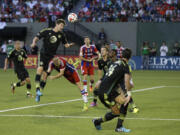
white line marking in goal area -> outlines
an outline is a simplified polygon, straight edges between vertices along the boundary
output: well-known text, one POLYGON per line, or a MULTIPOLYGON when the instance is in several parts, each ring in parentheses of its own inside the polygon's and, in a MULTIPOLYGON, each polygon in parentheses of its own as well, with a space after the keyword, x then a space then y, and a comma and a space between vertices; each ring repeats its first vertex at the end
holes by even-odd
MULTIPOLYGON (((6 115, 0 115, 0 117, 33 117, 48 118, 64 118, 79 119, 90 119, 97 118, 99 117, 93 116, 65 116, 51 115, 13 115, 15 114, 10 115, 6 114, 8 115, 4 114, 6 115)), ((166 119, 160 118, 125 118, 128 120, 144 120, 159 121, 180 121, 180 119, 174 119, 164 118, 166 119)))
MULTIPOLYGON (((4 110, 0 110, 0 113, 12 111, 25 109, 38 107, 43 106, 51 105, 56 104, 61 104, 70 102, 79 101, 83 99, 72 99, 74 100, 69 100, 57 102, 42 104, 35 105, 29 106, 21 107, 9 109, 4 110)), ((167 86, 158 86, 154 87, 148 88, 143 89, 133 90, 133 92, 140 92, 149 90, 161 88, 165 87, 167 86)), ((88 97, 91 98, 93 97, 88 97)))

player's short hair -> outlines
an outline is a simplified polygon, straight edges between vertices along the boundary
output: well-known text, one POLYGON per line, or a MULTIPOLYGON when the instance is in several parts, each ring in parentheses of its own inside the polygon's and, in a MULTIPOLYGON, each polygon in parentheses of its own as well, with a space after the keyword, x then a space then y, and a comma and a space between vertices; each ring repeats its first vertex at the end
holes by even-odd
POLYGON ((121 41, 115 41, 118 42, 120 45, 121 43, 121 41))
POLYGON ((122 57, 128 59, 128 61, 131 57, 132 53, 131 49, 127 48, 124 50, 123 49, 122 56, 122 57))
POLYGON ((110 50, 115 53, 116 56, 117 54, 117 50, 115 49, 110 50))
POLYGON ((89 36, 84 36, 84 40, 85 38, 89 38, 90 40, 89 36))
POLYGON ((64 23, 62 24, 66 25, 66 23, 64 19, 58 19, 56 20, 56 24, 64 23))
MULTIPOLYGON (((59 62, 59 57, 54 57, 52 61, 53 61, 54 64, 56 64, 59 62)), ((57 66, 58 65, 56 65, 56 66, 57 66)))
POLYGON ((108 53, 109 51, 109 50, 106 46, 102 46, 101 48, 105 48, 108 53))

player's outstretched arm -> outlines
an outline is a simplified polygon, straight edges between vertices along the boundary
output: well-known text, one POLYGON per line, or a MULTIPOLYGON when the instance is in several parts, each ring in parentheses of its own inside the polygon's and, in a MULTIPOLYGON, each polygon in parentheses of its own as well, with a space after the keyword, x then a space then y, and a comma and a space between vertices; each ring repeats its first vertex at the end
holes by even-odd
POLYGON ((59 78, 64 75, 64 73, 65 69, 61 69, 59 73, 57 75, 53 76, 49 76, 49 79, 53 80, 59 78))
POLYGON ((130 74, 125 74, 125 87, 127 91, 126 95, 124 96, 126 97, 124 105, 124 106, 128 105, 126 104, 129 103, 131 96, 131 91, 130 93, 131 88, 130 79, 130 77, 131 79, 130 74))
POLYGON ((35 36, 33 39, 33 41, 31 45, 31 48, 34 48, 39 40, 39 38, 35 36))
POLYGON ((74 45, 74 43, 67 43, 66 42, 65 47, 68 48, 74 45))
POLYGON ((4 71, 6 72, 8 64, 8 59, 6 57, 4 67, 4 71))

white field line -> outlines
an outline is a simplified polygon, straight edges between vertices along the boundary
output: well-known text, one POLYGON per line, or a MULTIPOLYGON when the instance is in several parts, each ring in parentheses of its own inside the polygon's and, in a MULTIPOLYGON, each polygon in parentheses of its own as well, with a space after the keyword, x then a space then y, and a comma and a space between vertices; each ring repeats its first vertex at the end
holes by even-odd
MULTIPOLYGON (((50 105, 57 104, 61 104, 65 103, 79 101, 83 99, 72 99, 74 100, 69 100, 57 102, 42 104, 34 105, 30 106, 20 107, 10 109, 0 110, 0 113, 12 111, 25 109, 38 107, 50 105)), ((165 86, 157 86, 155 87, 147 88, 143 89, 133 90, 133 92, 139 92, 151 90, 161 88, 167 87, 165 86)), ((93 98, 91 97, 90 97, 88 98, 93 98)))
MULTIPOLYGON (((65 116, 51 115, 13 115, 15 114, 10 115, 6 114, 8 115, 4 114, 6 115, 0 115, 0 117, 31 117, 46 118, 63 118, 78 119, 90 119, 97 118, 99 117, 93 116, 65 116)), ((176 119, 162 118, 125 118, 128 120, 144 120, 159 121, 180 121, 180 119, 176 119)))
POLYGON ((135 90, 132 90, 132 92, 139 92, 151 90, 161 88, 167 87, 165 86, 157 86, 155 87, 147 88, 135 90))
MULTIPOLYGON (((19 110, 25 109, 38 107, 50 105, 57 104, 61 104, 70 102, 79 101, 83 99, 72 99, 74 100, 69 100, 57 102, 50 103, 42 104, 35 105, 22 107, 15 108, 3 110, 0 110, 0 112, 6 112, 10 111, 19 110)), ((91 97, 90 96, 90 98, 91 98, 91 97)))

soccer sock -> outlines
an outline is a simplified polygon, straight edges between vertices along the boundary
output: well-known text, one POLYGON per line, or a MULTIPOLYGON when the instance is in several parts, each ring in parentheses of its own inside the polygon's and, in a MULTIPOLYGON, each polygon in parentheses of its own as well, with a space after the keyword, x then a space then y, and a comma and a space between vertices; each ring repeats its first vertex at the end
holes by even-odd
POLYGON ((40 88, 43 90, 46 85, 46 81, 41 80, 40 83, 40 88))
POLYGON ((124 118, 125 120, 125 115, 121 114, 118 119, 118 120, 116 128, 119 128, 123 126, 124 118))
POLYGON ((99 124, 98 125, 104 122, 109 121, 118 116, 120 115, 115 115, 111 112, 109 112, 105 114, 104 118, 101 118, 97 119, 95 124, 99 124))
POLYGON ((16 87, 20 87, 21 86, 21 82, 16 82, 18 83, 14 83, 13 86, 16 87))
POLYGON ((96 103, 97 103, 97 96, 94 96, 93 102, 96 103))
POLYGON ((83 80, 83 87, 85 91, 86 93, 87 91, 87 80, 83 80))
POLYGON ((37 74, 36 75, 35 79, 36 85, 36 91, 40 90, 40 81, 41 75, 37 74))
POLYGON ((29 94, 31 89, 31 84, 26 84, 27 92, 27 94, 29 94))
POLYGON ((94 82, 94 80, 90 80, 90 86, 91 90, 92 90, 94 82))
POLYGON ((94 92, 94 97, 93 102, 97 103, 95 102, 97 102, 98 90, 97 88, 94 88, 93 94, 94 92))
POLYGON ((106 113, 106 115, 104 117, 103 121, 106 122, 104 121, 109 121, 115 118, 116 117, 120 116, 118 115, 116 115, 111 112, 110 112, 106 113))
POLYGON ((132 98, 132 96, 129 102, 132 108, 135 108, 136 106, 132 98))
POLYGON ((82 98, 85 104, 86 103, 88 102, 87 93, 84 89, 82 90, 81 91, 82 98))

